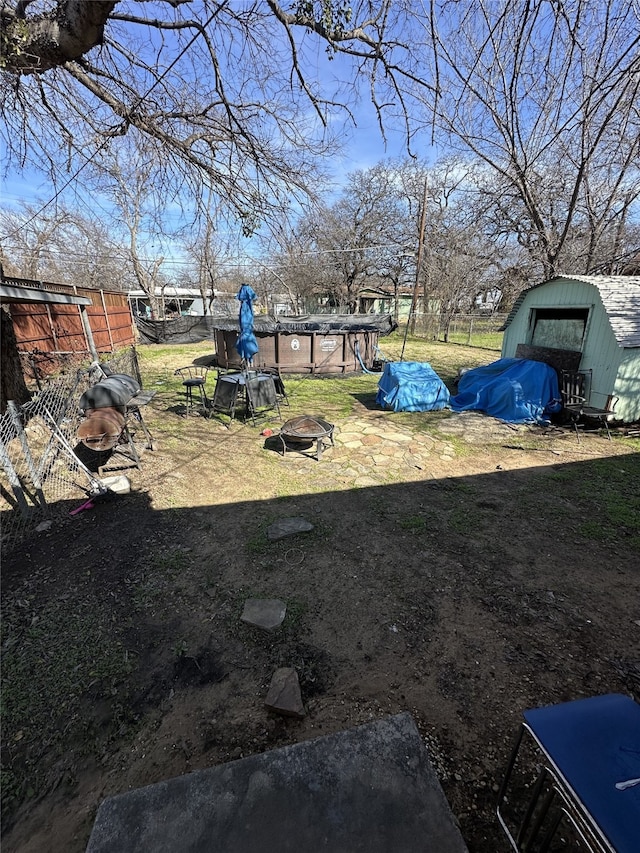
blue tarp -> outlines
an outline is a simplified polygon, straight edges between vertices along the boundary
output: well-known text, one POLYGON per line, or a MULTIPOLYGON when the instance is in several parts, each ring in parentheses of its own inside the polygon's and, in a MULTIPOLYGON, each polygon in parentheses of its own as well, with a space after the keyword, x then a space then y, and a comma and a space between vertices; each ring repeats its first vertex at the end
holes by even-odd
POLYGON ((405 362, 385 364, 383 373, 379 381, 376 403, 394 411, 426 411, 443 409, 447 407, 449 399, 449 390, 429 363, 405 362))
POLYGON ((561 410, 561 400, 557 374, 554 368, 542 362, 524 359, 509 358, 499 360, 488 365, 469 370, 461 378, 458 387, 458 393, 449 400, 452 411, 478 410, 509 423, 548 423, 550 414, 561 410))

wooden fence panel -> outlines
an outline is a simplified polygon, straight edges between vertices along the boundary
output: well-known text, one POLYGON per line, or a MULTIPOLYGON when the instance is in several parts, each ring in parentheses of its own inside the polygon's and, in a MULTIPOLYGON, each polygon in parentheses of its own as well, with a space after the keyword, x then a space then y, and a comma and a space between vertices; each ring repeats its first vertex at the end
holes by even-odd
POLYGON ((128 301, 126 305, 107 305, 107 314, 112 337, 114 345, 118 347, 131 344, 135 342, 135 333, 130 309, 128 301))
POLYGON ((10 308, 18 349, 25 351, 36 349, 43 351, 54 351, 56 347, 52 332, 49 314, 45 305, 27 304, 12 304, 10 308))
POLYGON ((78 306, 59 304, 49 305, 52 324, 52 330, 56 345, 54 350, 62 352, 79 352, 88 351, 87 342, 82 325, 78 306))
MULTIPOLYGON (((10 309, 13 320, 18 349, 23 352, 88 352, 88 344, 81 321, 80 308, 74 305, 29 303, 21 304, 13 303, 10 309)), ((37 285, 44 289, 71 293, 91 299, 92 304, 85 307, 96 348, 99 353, 109 353, 123 347, 135 344, 136 335, 127 295, 121 292, 99 291, 50 283, 15 280, 15 284, 37 285)))

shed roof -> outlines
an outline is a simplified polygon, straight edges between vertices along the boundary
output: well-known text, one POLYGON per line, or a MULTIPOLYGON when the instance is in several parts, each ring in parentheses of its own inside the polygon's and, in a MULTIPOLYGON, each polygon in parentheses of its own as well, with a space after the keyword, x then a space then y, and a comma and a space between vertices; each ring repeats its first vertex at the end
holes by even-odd
POLYGON ((501 330, 507 329, 530 291, 549 284, 561 284, 568 281, 578 281, 590 284, 598 289, 602 302, 618 345, 624 348, 640 347, 640 277, 626 276, 563 275, 559 275, 551 279, 532 286, 519 295, 501 330))

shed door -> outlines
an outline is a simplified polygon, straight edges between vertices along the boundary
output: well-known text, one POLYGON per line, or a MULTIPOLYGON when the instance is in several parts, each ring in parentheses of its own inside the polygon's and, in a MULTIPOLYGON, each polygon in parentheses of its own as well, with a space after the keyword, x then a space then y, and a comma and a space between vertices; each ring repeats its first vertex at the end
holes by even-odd
POLYGON ((589 313, 589 309, 534 308, 532 312, 532 332, 531 345, 545 347, 567 350, 581 351, 589 313))

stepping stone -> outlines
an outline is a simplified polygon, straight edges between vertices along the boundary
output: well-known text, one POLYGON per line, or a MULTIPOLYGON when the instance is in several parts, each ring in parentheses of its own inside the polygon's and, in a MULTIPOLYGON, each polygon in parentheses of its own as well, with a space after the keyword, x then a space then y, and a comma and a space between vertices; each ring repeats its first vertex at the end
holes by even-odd
POLYGON ((108 798, 101 803, 85 853, 199 853, 204 850, 232 853, 263 853, 267 851, 310 851, 386 853, 468 853, 413 718, 404 713, 340 732, 183 775, 108 798))
POLYGON ((273 631, 279 627, 282 623, 286 614, 286 605, 283 601, 275 599, 257 599, 253 598, 245 601, 243 612, 240 619, 247 624, 260 628, 266 631, 273 631))
POLYGON ((362 476, 364 477, 359 477, 354 481, 354 486, 358 488, 363 488, 375 486, 379 486, 380 482, 370 477, 362 476))
POLYGON ((267 530, 267 535, 269 540, 276 540, 300 533, 310 531, 314 529, 314 525, 300 517, 291 517, 278 520, 269 526, 267 530))
POLYGON ((304 706, 302 700, 298 676, 296 670, 291 668, 280 668, 274 672, 265 702, 266 707, 275 712, 285 716, 301 719, 305 716, 304 706))

